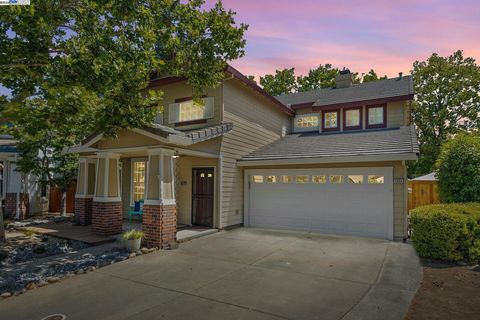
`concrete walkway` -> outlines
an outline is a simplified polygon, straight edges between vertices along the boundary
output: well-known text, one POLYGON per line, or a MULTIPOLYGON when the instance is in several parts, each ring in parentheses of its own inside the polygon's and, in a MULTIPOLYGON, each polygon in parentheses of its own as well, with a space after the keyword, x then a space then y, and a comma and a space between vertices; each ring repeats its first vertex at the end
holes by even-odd
POLYGON ((27 319, 37 320, 48 315, 58 313, 67 315, 67 319, 188 319, 403 319, 422 278, 422 271, 413 248, 408 244, 369 239, 330 236, 296 232, 286 232, 251 229, 238 229, 230 231, 223 231, 182 244, 177 250, 155 252, 109 266, 87 274, 78 276, 10 298, 0 301, 2 319, 27 319))

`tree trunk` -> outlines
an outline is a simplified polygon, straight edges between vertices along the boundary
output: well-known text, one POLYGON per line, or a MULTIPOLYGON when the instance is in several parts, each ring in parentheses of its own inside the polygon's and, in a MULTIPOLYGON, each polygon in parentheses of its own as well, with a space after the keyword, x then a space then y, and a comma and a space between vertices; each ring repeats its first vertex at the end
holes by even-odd
POLYGON ((61 216, 66 216, 66 204, 67 190, 62 190, 61 203, 61 216))

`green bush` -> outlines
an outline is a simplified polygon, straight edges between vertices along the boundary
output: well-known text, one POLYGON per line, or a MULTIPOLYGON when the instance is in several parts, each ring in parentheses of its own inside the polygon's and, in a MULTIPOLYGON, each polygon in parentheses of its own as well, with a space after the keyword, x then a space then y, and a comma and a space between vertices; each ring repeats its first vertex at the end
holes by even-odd
POLYGON ((480 136, 477 134, 460 134, 443 145, 439 156, 436 163, 439 192, 440 199, 444 202, 448 203, 467 202, 480 202, 480 136))
POLYGON ((447 261, 458 261, 462 260, 470 262, 478 262, 480 259, 480 203, 459 203, 457 204, 444 204, 424 206, 412 210, 410 214, 410 220, 412 231, 412 238, 413 244, 416 250, 421 257, 436 259, 447 261))

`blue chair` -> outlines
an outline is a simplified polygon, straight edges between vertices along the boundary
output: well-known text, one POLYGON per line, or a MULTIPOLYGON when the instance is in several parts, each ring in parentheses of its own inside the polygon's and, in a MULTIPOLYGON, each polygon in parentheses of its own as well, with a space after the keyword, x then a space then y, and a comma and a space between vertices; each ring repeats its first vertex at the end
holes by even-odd
POLYGON ((141 221, 143 214, 143 210, 144 200, 140 200, 138 201, 134 201, 134 205, 130 207, 130 210, 128 214, 129 216, 129 223, 131 223, 132 216, 137 215, 139 216, 139 221, 141 221))

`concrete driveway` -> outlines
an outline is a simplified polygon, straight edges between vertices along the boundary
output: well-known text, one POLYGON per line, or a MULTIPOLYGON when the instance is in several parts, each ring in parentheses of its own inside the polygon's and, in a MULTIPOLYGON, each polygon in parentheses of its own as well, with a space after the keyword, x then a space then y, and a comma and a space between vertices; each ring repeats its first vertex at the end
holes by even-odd
POLYGON ((273 231, 241 228, 229 231, 224 231, 183 244, 176 250, 156 252, 109 266, 84 275, 79 275, 52 285, 30 291, 23 295, 0 301, 1 319, 29 319, 38 320, 48 315, 58 313, 67 315, 67 319, 315 319, 402 319, 422 279, 422 271, 413 248, 409 244, 361 238, 329 236, 309 233, 273 231))

